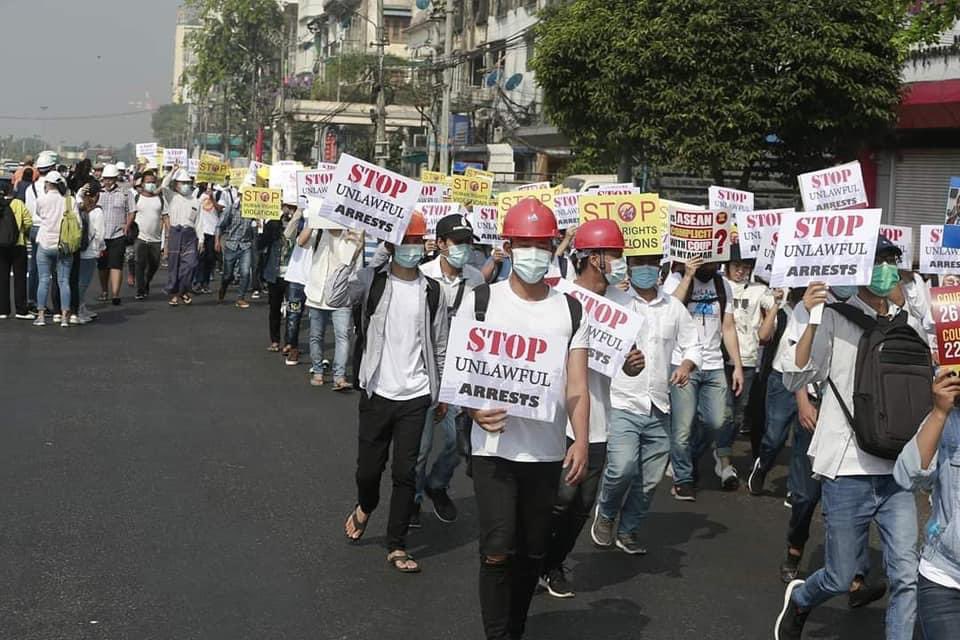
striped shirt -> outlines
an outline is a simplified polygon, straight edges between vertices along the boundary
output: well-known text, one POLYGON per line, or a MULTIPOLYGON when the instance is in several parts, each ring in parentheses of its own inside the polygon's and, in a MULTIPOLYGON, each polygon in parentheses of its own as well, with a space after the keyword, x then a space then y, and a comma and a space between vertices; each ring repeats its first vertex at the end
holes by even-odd
POLYGON ((104 240, 117 238, 124 235, 124 230, 126 225, 127 215, 135 211, 136 207, 133 193, 128 189, 118 187, 112 190, 102 190, 98 203, 104 214, 104 240))

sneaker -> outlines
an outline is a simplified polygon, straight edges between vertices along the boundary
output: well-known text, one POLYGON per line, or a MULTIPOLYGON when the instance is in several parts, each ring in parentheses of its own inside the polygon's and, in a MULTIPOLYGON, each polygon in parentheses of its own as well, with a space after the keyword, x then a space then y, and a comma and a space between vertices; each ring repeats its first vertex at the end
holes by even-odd
POLYGON ((32 322, 33 326, 45 326, 46 324, 44 317, 39 316, 32 322))
POLYGON ((692 502, 696 501, 695 491, 692 484, 673 485, 671 492, 674 498, 679 501, 688 501, 692 502))
POLYGON ((888 586, 884 583, 873 585, 863 582, 858 590, 848 592, 848 605, 850 609, 854 609, 863 607, 884 597, 888 586))
POLYGON ((135 300, 138 301, 142 301, 146 299, 146 295, 142 293, 139 293, 135 295, 135 300))
POLYGON ((614 520, 602 516, 597 508, 595 513, 595 517, 590 531, 593 542, 600 547, 611 547, 614 542, 614 520))
POLYGON ((776 621, 774 632, 774 640, 801 640, 803 628, 810 611, 801 611, 792 601, 792 593, 805 583, 801 580, 794 580, 787 585, 785 592, 782 609, 776 621))
POLYGON ((724 467, 722 461, 715 448, 712 452, 712 455, 715 462, 714 467, 714 473, 722 482, 723 478, 724 467))
POLYGON ((58 323, 62 320, 62 316, 60 313, 56 313, 55 315, 54 313, 52 320, 54 324, 58 323))
POLYGON ((763 494, 763 488, 765 481, 766 472, 761 467, 761 462, 758 457, 755 461, 747 481, 747 486, 750 494, 754 496, 759 496, 763 494))
POLYGON ((455 505, 448 495, 446 489, 432 489, 425 486, 425 493, 431 500, 433 504, 436 517, 442 522, 449 523, 456 521, 458 513, 455 505))
POLYGON ((636 555, 647 555, 647 549, 641 545, 635 533, 625 533, 617 535, 615 545, 627 554, 636 555))
POLYGON ((35 313, 29 312, 25 314, 19 313, 15 315, 15 319, 33 320, 37 317, 35 313))
POLYGON ((82 319, 78 314, 75 314, 70 316, 69 320, 69 324, 74 325, 80 325, 84 324, 83 320, 82 319))
POLYGON ((240 309, 248 309, 250 305, 247 301, 241 298, 236 301, 235 306, 240 309))
POLYGON ((792 501, 792 493, 788 491, 785 497, 783 504, 785 508, 791 509, 793 508, 792 501))
POLYGON ((66 317, 61 317, 60 327, 64 328, 68 328, 70 325, 69 319, 66 317))
POLYGON ((9 318, 9 315, 7 314, 0 314, 0 320, 4 320, 9 318))
POLYGON ((287 353, 285 357, 285 365, 290 366, 295 366, 299 364, 299 350, 295 348, 291 348, 287 353))
POLYGON ((790 554, 789 550, 780 566, 780 578, 786 585, 797 579, 799 572, 799 565, 801 560, 801 556, 790 554))
POLYGON ((418 529, 422 527, 421 520, 421 507, 420 503, 415 503, 414 509, 411 513, 408 520, 408 528, 413 529, 415 528, 418 529))
POLYGON ((565 570, 562 566, 546 573, 541 579, 541 583, 545 588, 548 594, 554 597, 563 599, 575 597, 575 594, 570 583, 567 579, 565 574, 565 570))
POLYGON ((321 374, 312 374, 310 381, 311 386, 323 386, 324 382, 323 375, 321 374))
POLYGON ((736 491, 739 487, 739 477, 736 468, 731 464, 724 467, 721 476, 721 486, 724 491, 736 491))
POLYGON ((252 292, 251 297, 251 298, 256 300, 261 298, 261 292, 258 290, 256 290, 252 292))

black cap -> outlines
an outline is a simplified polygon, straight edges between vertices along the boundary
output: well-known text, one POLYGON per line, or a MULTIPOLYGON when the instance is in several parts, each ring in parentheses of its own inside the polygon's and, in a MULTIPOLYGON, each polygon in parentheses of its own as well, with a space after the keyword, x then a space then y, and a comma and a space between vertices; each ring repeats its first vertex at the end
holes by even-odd
POLYGON ((879 235, 876 250, 876 256, 881 257, 885 255, 894 254, 897 258, 902 257, 902 251, 899 246, 898 246, 881 234, 879 235))
POLYGON ((441 239, 447 239, 456 242, 461 242, 474 239, 473 227, 465 216, 458 214, 452 214, 444 217, 439 220, 436 227, 436 236, 441 239))

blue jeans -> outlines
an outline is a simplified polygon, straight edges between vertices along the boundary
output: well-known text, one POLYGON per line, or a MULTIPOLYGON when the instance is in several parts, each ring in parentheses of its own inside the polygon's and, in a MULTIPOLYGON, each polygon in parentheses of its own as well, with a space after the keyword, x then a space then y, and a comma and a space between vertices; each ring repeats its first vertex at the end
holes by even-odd
POLYGON ((309 312, 310 325, 309 342, 309 347, 313 370, 318 373, 322 371, 322 366, 324 347, 324 338, 327 325, 331 322, 334 330, 335 348, 333 367, 334 381, 346 378, 346 365, 350 349, 350 332, 352 316, 352 310, 348 308, 325 310, 310 307, 309 312))
POLYGON ((79 263, 78 290, 77 296, 82 306, 86 292, 92 280, 94 274, 97 270, 97 258, 91 258, 87 259, 81 259, 79 263))
POLYGON ((71 300, 70 276, 72 264, 72 256, 61 256, 57 248, 49 249, 38 248, 37 260, 38 272, 38 308, 43 309, 49 294, 50 280, 55 271, 60 291, 60 310, 69 311, 71 300))
POLYGON ((730 404, 730 394, 724 369, 705 371, 699 369, 690 374, 687 385, 681 388, 675 385, 670 386, 671 410, 670 430, 671 446, 670 456, 675 485, 692 484, 694 465, 700 454, 711 442, 715 442, 717 454, 721 456, 730 456, 732 452, 731 446, 735 435, 730 404), (705 433, 694 433, 696 422, 705 433))
POLYGON ((223 246, 223 267, 221 288, 225 289, 233 279, 235 270, 237 272, 238 282, 238 299, 244 299, 250 287, 251 273, 251 247, 240 247, 236 249, 231 249, 223 246))
POLYGON ((670 417, 652 406, 651 415, 646 416, 615 409, 610 410, 608 423, 607 464, 603 474, 598 503, 599 514, 613 521, 620 512, 619 534, 636 532, 647 514, 655 490, 663 476, 670 450, 670 440, 668 434, 670 417))
POLYGON ((290 347, 299 349, 299 334, 305 299, 305 287, 303 284, 288 282, 286 295, 287 299, 286 312, 286 333, 285 344, 290 347))
POLYGON ((416 492, 415 499, 417 503, 422 502, 425 487, 435 490, 444 490, 448 488, 460 460, 457 448, 457 439, 455 418, 460 409, 455 406, 449 406, 446 414, 440 422, 434 423, 434 415, 435 407, 430 409, 427 414, 420 444, 420 448, 416 466, 416 492), (443 440, 443 446, 428 475, 426 469, 428 460, 433 444, 434 428, 442 428, 443 440))
POLYGON ((918 556, 916 547, 918 535, 916 504, 913 493, 898 486, 892 475, 873 476, 842 476, 832 480, 822 479, 822 509, 826 525, 825 544, 825 566, 808 577, 803 585, 794 590, 793 602, 802 609, 812 608, 837 595, 847 593, 852 580, 859 572, 862 552, 868 544, 870 522, 876 522, 883 547, 883 558, 890 596, 886 619, 886 640, 912 640, 916 615, 918 556))
POLYGON ((917 613, 924 640, 946 640, 956 638, 957 629, 960 624, 960 590, 948 588, 932 582, 921 575, 918 579, 918 600, 917 613))
MULTIPOLYGON (((767 381, 766 398, 766 425, 761 443, 759 457, 763 471, 767 472, 772 468, 778 455, 784 446, 791 429, 797 434, 802 430, 798 421, 798 406, 794 393, 787 390, 783 383, 783 374, 772 369, 767 381)), ((791 470, 791 484, 795 481, 791 470)), ((794 452, 798 449, 795 443, 794 452)))
POLYGON ((37 297, 39 281, 38 263, 37 262, 38 245, 36 240, 39 230, 39 226, 31 226, 29 237, 31 248, 28 269, 28 287, 27 292, 28 306, 37 302, 37 297))

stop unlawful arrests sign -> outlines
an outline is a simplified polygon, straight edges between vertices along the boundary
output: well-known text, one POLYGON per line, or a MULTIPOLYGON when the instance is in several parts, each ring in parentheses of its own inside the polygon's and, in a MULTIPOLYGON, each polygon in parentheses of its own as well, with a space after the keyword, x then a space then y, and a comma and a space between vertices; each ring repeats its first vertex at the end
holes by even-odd
POLYGON ((960 371, 960 287, 931 288, 931 311, 934 320, 940 366, 947 367, 956 371, 960 371))
POLYGON ((860 164, 855 161, 817 171, 798 175, 798 181, 805 211, 848 209, 861 209, 869 206, 860 164))
POLYGON ((737 212, 736 217, 741 257, 745 259, 757 258, 761 248, 762 232, 766 227, 779 228, 782 214, 795 212, 792 208, 743 212, 737 212))
POLYGON ((365 232, 376 238, 396 244, 400 244, 421 191, 421 183, 346 154, 342 154, 334 172, 332 180, 319 211, 319 215, 351 229, 365 232))
POLYGON ((547 333, 519 334, 513 329, 475 320, 471 315, 460 314, 453 320, 448 341, 446 359, 439 395, 439 401, 463 407, 478 409, 505 409, 509 415, 548 422, 553 420, 559 403, 565 393, 565 367, 568 341, 566 337, 547 333))

